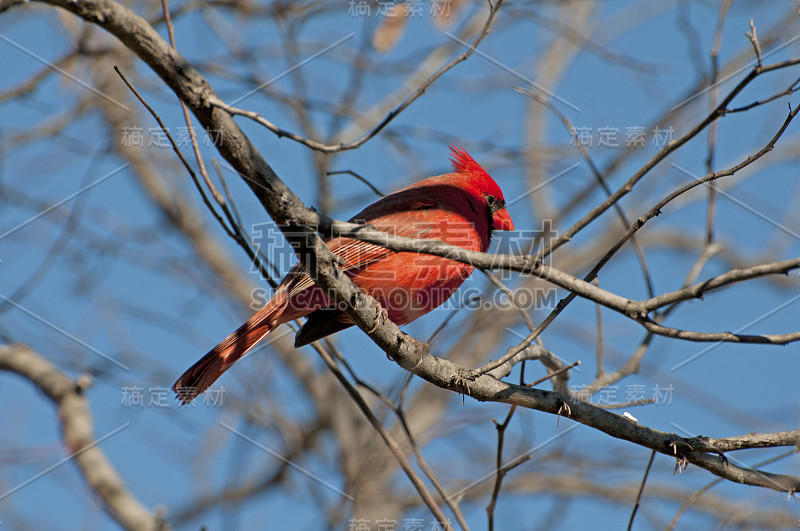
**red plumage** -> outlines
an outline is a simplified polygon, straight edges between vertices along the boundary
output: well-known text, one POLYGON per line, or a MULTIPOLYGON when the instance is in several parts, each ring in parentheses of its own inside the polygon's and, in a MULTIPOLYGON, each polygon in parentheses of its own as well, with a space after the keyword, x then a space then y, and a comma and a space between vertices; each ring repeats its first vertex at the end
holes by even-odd
MULTIPOLYGON (((452 173, 428 178, 382 198, 353 217, 351 221, 368 223, 377 229, 400 236, 439 240, 471 250, 486 252, 493 230, 513 230, 513 224, 506 209, 502 191, 484 169, 461 147, 451 146, 452 173)), ((374 297, 387 312, 389 319, 399 325, 409 323, 444 303, 473 271, 472 266, 436 256, 403 252, 393 252, 379 246, 347 238, 326 239, 327 246, 343 261, 342 269, 362 291, 374 297)), ((262 309, 186 371, 172 387, 181 401, 186 404, 204 391, 234 363, 279 325, 303 317, 309 318, 296 336, 295 347, 302 346, 353 325, 346 315, 333 307, 330 299, 307 275, 299 262, 287 274, 273 296, 262 309)))

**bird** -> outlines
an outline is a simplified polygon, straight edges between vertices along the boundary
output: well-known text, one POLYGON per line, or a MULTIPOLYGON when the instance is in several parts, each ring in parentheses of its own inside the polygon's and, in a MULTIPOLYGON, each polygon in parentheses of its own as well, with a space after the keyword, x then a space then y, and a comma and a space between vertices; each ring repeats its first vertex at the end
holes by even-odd
MULTIPOLYGON (((487 252, 494 231, 514 231, 514 226, 506 207, 504 196, 498 184, 460 145, 450 144, 450 156, 453 172, 429 177, 381 198, 351 218, 350 222, 368 224, 378 230, 402 237, 438 240, 473 251, 487 252)), ((448 300, 473 271, 473 266, 442 257, 411 252, 395 252, 380 246, 345 237, 326 238, 325 243, 340 260, 342 270, 362 292, 374 298, 386 316, 397 325, 407 324, 438 307, 448 300)), ((297 262, 286 275, 264 307, 194 364, 172 386, 180 403, 187 404, 207 389, 229 368, 278 326, 305 316, 306 320, 296 335, 294 346, 298 348, 350 327, 354 324, 313 281, 301 262, 297 262)))

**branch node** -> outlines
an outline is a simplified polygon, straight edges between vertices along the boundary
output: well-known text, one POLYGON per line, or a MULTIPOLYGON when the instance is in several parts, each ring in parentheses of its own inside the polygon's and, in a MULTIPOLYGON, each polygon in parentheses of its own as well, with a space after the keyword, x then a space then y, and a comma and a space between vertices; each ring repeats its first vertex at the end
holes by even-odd
POLYGON ((746 32, 745 36, 746 35, 750 41, 754 49, 757 59, 757 63, 756 70, 760 71, 762 67, 762 53, 760 45, 757 36, 756 29, 754 25, 753 19, 750 19, 750 32, 746 32))
POLYGON ((677 473, 682 473, 687 468, 688 462, 687 458, 685 457, 679 457, 681 458, 676 458, 676 462, 675 467, 673 471, 673 476, 677 473))
POLYGON ((83 373, 76 378, 75 385, 75 389, 76 393, 81 394, 87 389, 93 385, 93 380, 92 376, 88 373, 83 373))
POLYGON ((557 412, 557 427, 558 427, 560 419, 562 415, 562 411, 565 411, 564 417, 569 418, 572 413, 571 409, 567 401, 562 399, 561 404, 557 412))
POLYGON ((456 373, 452 378, 449 386, 459 393, 463 395, 471 396, 471 392, 469 386, 469 382, 475 379, 471 372, 461 368, 458 368, 456 373))

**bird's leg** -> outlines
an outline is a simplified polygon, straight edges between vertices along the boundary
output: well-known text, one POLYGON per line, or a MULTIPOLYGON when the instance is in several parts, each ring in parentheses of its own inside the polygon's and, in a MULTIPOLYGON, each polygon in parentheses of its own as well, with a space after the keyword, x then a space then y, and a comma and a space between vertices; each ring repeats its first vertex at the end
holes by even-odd
POLYGON ((381 323, 388 319, 388 313, 386 309, 376 300, 374 300, 376 307, 376 313, 374 319, 372 328, 366 333, 371 334, 375 332, 381 323))
POLYGON ((410 340, 414 348, 417 359, 414 366, 409 370, 414 371, 421 365, 423 360, 426 356, 430 354, 430 346, 426 343, 419 340, 407 334, 406 333, 405 337, 410 340))

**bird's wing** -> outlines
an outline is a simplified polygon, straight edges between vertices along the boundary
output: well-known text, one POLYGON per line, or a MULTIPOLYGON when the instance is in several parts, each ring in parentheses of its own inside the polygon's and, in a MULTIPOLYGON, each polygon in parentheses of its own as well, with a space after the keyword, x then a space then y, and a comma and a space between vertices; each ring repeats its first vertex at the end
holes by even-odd
MULTIPOLYGON (((425 211, 404 212, 396 216, 388 215, 372 222, 377 229, 407 237, 438 239, 467 248, 475 249, 478 245, 473 226, 457 215, 436 209, 425 211), (402 225, 392 223, 395 221, 402 221, 402 225)), ((356 240, 340 238, 330 242, 333 250, 345 263, 343 270, 347 271, 373 264, 379 271, 371 273, 380 276, 398 265, 387 265, 388 271, 379 262, 395 253, 382 247, 356 240)), ((307 315, 307 319, 297 334, 295 340, 295 348, 305 345, 351 326, 353 322, 335 306, 318 309, 307 315)), ((297 285, 303 289, 314 284, 307 275, 297 285)), ((413 260, 408 260, 408 266, 412 268, 413 260)), ((357 281, 361 274, 356 274, 357 281)))
MULTIPOLYGON (((420 238, 437 238, 431 232, 439 233, 430 220, 436 217, 432 212, 440 212, 435 201, 418 197, 404 198, 393 197, 401 194, 396 193, 383 198, 352 218, 349 222, 362 222, 373 226, 378 230, 403 237, 420 238), (390 213, 384 213, 391 209, 398 209, 390 213)), ((360 268, 382 259, 395 252, 381 246, 349 238, 338 237, 325 241, 326 245, 344 262, 340 269, 345 272, 360 268)), ((289 271, 282 283, 287 285, 290 297, 314 285, 313 280, 309 277, 303 264, 298 262, 289 271)))

